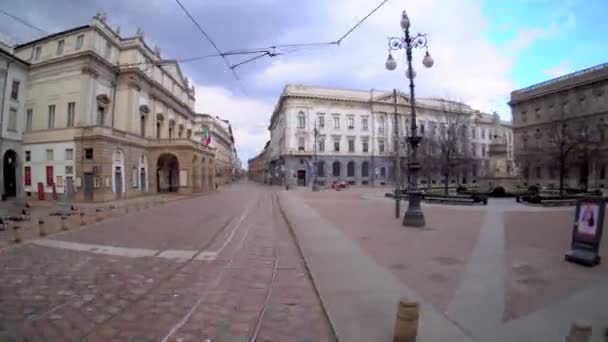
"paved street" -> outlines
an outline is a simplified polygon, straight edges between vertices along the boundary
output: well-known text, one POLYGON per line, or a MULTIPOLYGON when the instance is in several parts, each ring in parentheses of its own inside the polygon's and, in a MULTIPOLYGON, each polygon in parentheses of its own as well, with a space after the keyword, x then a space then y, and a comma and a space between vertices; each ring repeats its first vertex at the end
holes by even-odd
POLYGON ((115 215, 77 231, 56 234, 46 239, 33 240, 20 246, 0 250, 0 335, 5 340, 54 341, 201 341, 208 337, 211 341, 334 341, 333 334, 297 248, 274 199, 273 190, 249 183, 242 183, 223 188, 219 193, 170 202, 164 205, 115 215))
MULTIPOLYGON (((608 282, 608 267, 605 263, 593 268, 587 268, 565 262, 562 257, 569 247, 574 211, 574 207, 552 208, 539 208, 516 204, 513 199, 492 199, 488 206, 455 206, 423 204, 427 222, 427 229, 421 230, 402 227, 399 220, 394 218, 394 201, 384 198, 383 194, 391 189, 367 189, 354 187, 342 192, 328 191, 317 193, 302 191, 289 193, 294 205, 308 208, 319 216, 318 222, 324 222, 325 229, 333 229, 347 239, 353 242, 376 263, 376 267, 389 271, 400 280, 404 287, 401 291, 412 299, 420 298, 425 312, 437 313, 444 318, 434 318, 438 325, 451 328, 446 319, 458 327, 460 334, 434 333, 427 341, 555 341, 564 339, 572 322, 585 321, 593 325, 594 335, 592 341, 604 341, 603 335, 607 326, 605 287, 608 282)), ((608 252, 604 247, 600 252, 604 261, 608 256, 608 252)), ((360 276, 355 268, 350 276, 355 279, 360 276)), ((389 307, 394 310, 394 303, 387 303, 389 307)), ((322 267, 332 268, 330 263, 322 267)), ((336 260, 341 256, 335 252, 336 260)), ((381 283, 374 286, 388 286, 381 283)))

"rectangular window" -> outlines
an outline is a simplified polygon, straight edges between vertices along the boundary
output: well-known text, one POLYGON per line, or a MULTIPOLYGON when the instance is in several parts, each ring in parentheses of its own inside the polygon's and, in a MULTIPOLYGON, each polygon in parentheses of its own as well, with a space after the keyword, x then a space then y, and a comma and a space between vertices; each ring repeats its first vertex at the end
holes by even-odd
POLYGON ((305 114, 301 112, 298 115, 298 128, 303 129, 305 128, 306 121, 305 114))
POLYGON ((30 166, 26 166, 24 169, 24 185, 27 186, 31 186, 31 168, 30 166))
POLYGON ((339 117, 335 117, 333 118, 334 122, 334 129, 339 129, 340 127, 340 121, 339 117))
POLYGON ((298 150, 300 151, 304 151, 305 149, 305 138, 301 138, 303 137, 299 138, 298 139, 298 150))
POLYGON ((348 125, 348 129, 354 129, 354 118, 350 117, 347 119, 348 125))
POLYGON ((68 103, 67 112, 67 127, 74 127, 75 109, 75 102, 70 102, 68 103))
POLYGON ((599 174, 599 178, 602 179, 602 180, 606 178, 606 165, 601 165, 599 174))
POLYGON ((65 43, 63 39, 61 41, 60 39, 57 43, 56 55, 61 55, 63 53, 64 47, 64 43, 65 43))
POLYGON ((322 140, 319 140, 318 145, 319 152, 324 152, 325 150, 325 143, 324 139, 320 139, 322 140))
POLYGON ((73 174, 73 166, 71 165, 66 165, 65 168, 65 174, 73 174))
POLYGON ((385 124, 384 118, 380 117, 382 118, 379 118, 378 125, 378 131, 380 132, 384 132, 385 124))
POLYGON ((106 59, 110 59, 111 55, 111 46, 110 42, 106 42, 104 55, 106 59))
POLYGON ((485 129, 483 128, 481 128, 481 138, 484 139, 485 139, 485 129))
POLYGON ((325 127, 325 123, 324 116, 319 116, 318 120, 319 124, 319 128, 323 128, 325 127))
POLYGON ((381 141, 378 141, 379 151, 380 153, 384 153, 385 149, 384 141, 383 140, 379 140, 381 141))
POLYGON ((349 139, 348 142, 348 147, 350 153, 355 152, 355 140, 353 139, 349 139))
POLYGON ((85 155, 85 160, 93 160, 93 148, 86 148, 84 149, 85 155))
POLYGON ((369 152, 369 144, 368 140, 363 140, 362 143, 362 151, 366 153, 369 152))
POLYGON ((46 185, 49 186, 53 185, 54 181, 54 179, 53 166, 46 166, 46 185))
POLYGON ((16 132, 17 130, 17 109, 15 108, 10 108, 8 122, 7 130, 9 131, 16 132))
POLYGON ((422 123, 420 125, 420 134, 423 135, 425 134, 425 125, 426 124, 422 123))
POLYGON ((362 127, 363 131, 367 131, 368 129, 368 120, 369 119, 366 118, 362 119, 362 127))
POLYGON ((84 39, 84 34, 81 34, 77 36, 76 41, 75 48, 76 50, 80 50, 82 48, 84 39))
POLYGON ((65 160, 73 160, 73 149, 69 148, 71 149, 65 149, 65 160))
POLYGON ((34 58, 35 61, 37 61, 39 60, 41 56, 42 48, 41 46, 37 46, 35 49, 34 58))
POLYGON ((51 129, 55 127, 55 105, 49 105, 48 110, 48 120, 47 125, 48 129, 51 129))
POLYGON ((336 139, 334 141, 334 150, 335 152, 339 152, 340 150, 340 141, 336 139))
POLYGON ((482 158, 485 158, 486 154, 486 148, 485 144, 482 144, 482 151, 481 155, 482 153, 482 158))
POLYGON ((472 127, 471 132, 471 137, 475 139, 476 137, 476 128, 474 127, 472 127))
POLYGON ((30 162, 31 160, 31 151, 25 151, 25 162, 30 162))
POLYGON ((101 106, 99 106, 97 110, 97 124, 103 126, 105 123, 105 107, 101 106))
POLYGON ((33 111, 32 109, 27 109, 26 116, 26 122, 25 131, 28 132, 32 130, 33 111))
POLYGON ((53 161, 54 159, 54 150, 52 149, 47 149, 46 152, 46 161, 53 161))
POLYGON ((11 99, 16 100, 18 100, 19 94, 20 81, 16 80, 14 80, 12 81, 11 94, 11 99))

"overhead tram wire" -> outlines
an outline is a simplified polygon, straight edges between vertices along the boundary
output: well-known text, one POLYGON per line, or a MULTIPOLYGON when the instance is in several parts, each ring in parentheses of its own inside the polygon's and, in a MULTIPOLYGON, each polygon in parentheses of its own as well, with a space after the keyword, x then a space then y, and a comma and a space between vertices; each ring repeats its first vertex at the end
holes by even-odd
POLYGON ((227 68, 230 70, 237 81, 241 81, 239 77, 235 70, 231 67, 231 63, 211 38, 202 27, 190 13, 183 5, 179 0, 175 0, 180 7, 195 25, 203 35, 220 55, 221 55, 227 68))
POLYGON ((1 13, 24 25, 41 33, 47 35, 45 34, 49 34, 45 31, 30 23, 24 19, 15 15, 9 13, 1 9, 0 8, 0 13, 1 13))

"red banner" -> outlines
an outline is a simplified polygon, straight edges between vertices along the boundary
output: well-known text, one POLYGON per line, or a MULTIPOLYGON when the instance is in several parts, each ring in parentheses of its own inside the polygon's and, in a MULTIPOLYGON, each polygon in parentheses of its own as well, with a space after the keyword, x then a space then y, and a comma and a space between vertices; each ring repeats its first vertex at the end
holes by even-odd
POLYGON ((46 185, 49 186, 53 185, 54 184, 53 167, 54 166, 46 166, 46 185))
POLYGON ((24 170, 24 182, 25 186, 31 186, 31 167, 27 166, 26 166, 24 170))
POLYGON ((38 199, 41 200, 45 200, 44 186, 42 182, 38 182, 38 199))

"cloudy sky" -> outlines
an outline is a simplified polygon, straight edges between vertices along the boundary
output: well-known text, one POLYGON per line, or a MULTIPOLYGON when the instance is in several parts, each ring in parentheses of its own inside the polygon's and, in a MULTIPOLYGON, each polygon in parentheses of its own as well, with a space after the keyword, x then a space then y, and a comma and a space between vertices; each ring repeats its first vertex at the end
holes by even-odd
MULTIPOLYGON (((401 10, 407 9, 414 31, 427 33, 435 67, 423 70, 420 61, 424 51, 415 54, 417 95, 425 97, 444 97, 464 101, 481 110, 496 111, 505 119, 511 118, 507 103, 510 91, 607 61, 608 47, 602 34, 608 31, 608 23, 603 17, 608 11, 608 2, 601 0, 390 0, 338 46, 296 51, 272 58, 267 57, 237 68, 241 81, 236 81, 218 57, 181 64, 182 69, 197 86, 197 111, 219 115, 232 121, 239 154, 244 163, 261 149, 268 138, 267 125, 274 105, 284 85, 294 83, 362 89, 406 89, 402 54, 396 54, 399 65, 397 71, 389 72, 383 68, 387 52, 387 37, 400 34, 399 22, 401 10)), ((295 43, 334 41, 382 1, 378 0, 180 0, 223 51, 295 43)), ((144 30, 146 40, 150 45, 159 44, 164 58, 187 58, 214 53, 213 47, 204 39, 174 0, 0 0, 0 10, 16 15, 49 33, 88 23, 97 10, 106 11, 110 26, 120 26, 123 36, 132 35, 139 26, 144 30)), ((19 43, 40 37, 42 34, 0 13, 0 39, 19 43)), ((237 63, 245 57, 231 57, 230 62, 237 63)))

